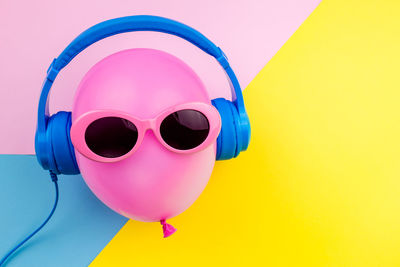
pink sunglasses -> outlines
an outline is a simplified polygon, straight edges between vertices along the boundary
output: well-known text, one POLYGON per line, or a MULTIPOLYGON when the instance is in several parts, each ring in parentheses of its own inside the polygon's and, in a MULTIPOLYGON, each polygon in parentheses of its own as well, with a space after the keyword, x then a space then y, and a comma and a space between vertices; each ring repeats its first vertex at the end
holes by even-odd
POLYGON ((178 153, 192 153, 204 149, 213 143, 217 138, 221 128, 221 119, 217 110, 211 105, 198 102, 187 103, 170 107, 158 114, 155 118, 144 120, 136 118, 129 114, 114 110, 100 110, 90 111, 82 115, 72 124, 70 134, 72 143, 79 152, 90 159, 101 162, 115 162, 126 158, 136 151, 140 145, 147 130, 151 129, 161 144, 171 151, 178 153))

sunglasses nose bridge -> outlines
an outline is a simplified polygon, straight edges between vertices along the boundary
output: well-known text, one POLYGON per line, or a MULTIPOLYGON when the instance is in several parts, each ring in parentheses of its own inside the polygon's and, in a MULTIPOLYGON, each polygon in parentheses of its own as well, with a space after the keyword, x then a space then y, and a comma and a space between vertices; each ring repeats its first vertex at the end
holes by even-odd
POLYGON ((156 119, 149 119, 151 120, 147 120, 142 122, 143 124, 143 129, 145 132, 150 129, 154 131, 155 131, 156 123, 156 119))

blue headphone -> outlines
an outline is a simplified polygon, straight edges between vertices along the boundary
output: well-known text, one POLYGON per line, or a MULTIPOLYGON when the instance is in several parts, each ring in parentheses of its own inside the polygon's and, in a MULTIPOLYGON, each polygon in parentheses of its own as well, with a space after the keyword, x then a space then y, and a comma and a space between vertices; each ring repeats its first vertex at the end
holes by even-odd
POLYGON ((73 146, 70 139, 71 112, 61 111, 51 116, 49 114, 48 94, 55 79, 60 71, 77 55, 87 47, 101 39, 121 33, 139 31, 153 31, 171 34, 185 39, 216 59, 225 71, 231 86, 232 102, 222 98, 213 99, 212 103, 219 112, 222 122, 221 130, 217 140, 217 160, 222 160, 234 158, 242 151, 247 149, 250 139, 250 124, 245 108, 241 89, 235 74, 230 66, 226 57, 220 48, 199 32, 190 27, 173 20, 155 16, 140 15, 117 18, 102 22, 86 30, 73 40, 51 64, 47 71, 46 77, 43 83, 38 109, 38 119, 35 140, 35 149, 37 158, 40 164, 44 169, 49 170, 56 174, 80 174, 76 160, 73 146))

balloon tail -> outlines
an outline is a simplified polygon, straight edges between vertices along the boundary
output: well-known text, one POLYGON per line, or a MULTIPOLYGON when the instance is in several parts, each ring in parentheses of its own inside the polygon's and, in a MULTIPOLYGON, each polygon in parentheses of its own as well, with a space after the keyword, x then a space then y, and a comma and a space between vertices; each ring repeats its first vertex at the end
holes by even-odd
POLYGON ((167 223, 165 219, 161 219, 163 220, 160 220, 160 222, 163 228, 163 237, 166 238, 170 236, 174 233, 176 232, 176 228, 175 228, 171 225, 167 223))

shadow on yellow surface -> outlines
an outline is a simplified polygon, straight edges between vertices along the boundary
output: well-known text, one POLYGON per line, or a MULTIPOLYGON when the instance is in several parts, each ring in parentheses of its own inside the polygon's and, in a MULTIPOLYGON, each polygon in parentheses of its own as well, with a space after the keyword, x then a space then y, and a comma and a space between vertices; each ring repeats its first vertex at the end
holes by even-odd
POLYGON ((252 141, 249 149, 234 160, 217 163, 212 177, 205 191, 191 208, 170 221, 179 231, 169 239, 161 239, 161 225, 129 221, 90 266, 400 266, 400 99, 399 52, 400 42, 399 1, 325 1, 320 5, 278 53, 259 74, 245 91, 245 97, 252 124, 252 141))

